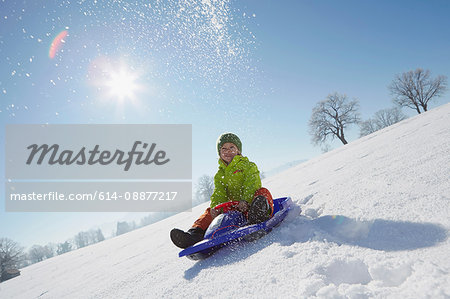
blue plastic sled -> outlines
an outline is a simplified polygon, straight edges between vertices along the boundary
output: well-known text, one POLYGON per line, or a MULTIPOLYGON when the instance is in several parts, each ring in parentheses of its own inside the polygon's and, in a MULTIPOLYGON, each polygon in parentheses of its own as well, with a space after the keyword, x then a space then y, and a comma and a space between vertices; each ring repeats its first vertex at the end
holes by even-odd
POLYGON ((238 242, 242 240, 251 241, 261 237, 269 232, 284 219, 291 208, 292 202, 290 197, 278 198, 273 200, 274 206, 274 212, 272 217, 268 220, 259 224, 247 225, 247 219, 243 214, 237 211, 231 211, 217 216, 205 232, 205 236, 203 240, 183 250, 179 253, 179 257, 187 256, 189 259, 196 260, 204 259, 212 254, 219 249, 232 243, 238 242))

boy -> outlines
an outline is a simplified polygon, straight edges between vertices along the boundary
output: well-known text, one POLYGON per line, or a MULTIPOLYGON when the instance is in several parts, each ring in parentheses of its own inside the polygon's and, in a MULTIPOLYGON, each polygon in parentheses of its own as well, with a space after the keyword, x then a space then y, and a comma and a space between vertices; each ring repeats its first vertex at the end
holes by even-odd
POLYGON ((187 248, 202 240, 206 230, 216 216, 221 213, 213 208, 222 203, 230 201, 240 201, 235 209, 244 213, 248 212, 248 223, 253 224, 262 222, 268 220, 273 212, 273 201, 270 192, 266 189, 261 187, 261 181, 257 167, 255 163, 249 161, 248 158, 241 155, 242 149, 242 144, 238 136, 232 133, 224 133, 217 139, 217 148, 219 156, 219 169, 214 178, 214 184, 215 188, 211 198, 211 203, 209 208, 196 220, 191 228, 186 232, 179 229, 173 229, 170 234, 172 240, 175 245, 181 248, 187 248))

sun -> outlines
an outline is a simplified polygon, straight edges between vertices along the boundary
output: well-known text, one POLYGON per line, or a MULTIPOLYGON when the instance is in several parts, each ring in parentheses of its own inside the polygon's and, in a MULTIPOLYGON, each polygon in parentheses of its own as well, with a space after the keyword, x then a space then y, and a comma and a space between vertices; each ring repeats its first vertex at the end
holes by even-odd
POLYGON ((120 106, 131 104, 135 105, 139 104, 139 98, 147 89, 142 83, 144 73, 141 68, 135 69, 133 65, 122 60, 113 59, 109 57, 101 56, 90 62, 87 78, 89 83, 89 84, 95 87, 98 98, 107 103, 114 103, 120 106))
POLYGON ((122 66, 117 70, 110 70, 105 79, 105 88, 110 98, 114 98, 121 102, 128 100, 134 100, 138 91, 140 87, 137 82, 139 78, 136 72, 133 73, 132 71, 124 66, 122 66))

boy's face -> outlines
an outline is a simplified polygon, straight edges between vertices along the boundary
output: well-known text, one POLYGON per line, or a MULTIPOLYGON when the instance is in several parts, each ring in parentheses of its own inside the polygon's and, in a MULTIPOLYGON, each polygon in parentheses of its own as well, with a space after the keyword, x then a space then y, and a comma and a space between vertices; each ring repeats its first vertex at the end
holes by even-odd
POLYGON ((239 155, 239 151, 236 145, 232 143, 228 142, 229 143, 225 143, 220 149, 220 156, 222 160, 229 164, 238 153, 239 155))

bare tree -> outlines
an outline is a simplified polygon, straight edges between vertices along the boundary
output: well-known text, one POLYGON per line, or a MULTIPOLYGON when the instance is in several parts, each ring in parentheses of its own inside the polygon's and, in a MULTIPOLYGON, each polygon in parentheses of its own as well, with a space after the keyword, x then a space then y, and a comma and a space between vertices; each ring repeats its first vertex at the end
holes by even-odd
POLYGON ((348 143, 345 137, 344 130, 350 125, 358 123, 360 119, 359 116, 359 103, 357 99, 349 100, 346 95, 342 95, 335 93, 327 96, 325 100, 320 101, 314 108, 309 123, 310 132, 313 144, 317 145, 325 143, 328 138, 333 139, 337 137, 344 145, 348 143))
POLYGON ((400 75, 397 75, 389 87, 390 92, 394 97, 393 101, 400 106, 415 109, 419 115, 422 111, 427 111, 429 101, 440 96, 445 92, 447 84, 447 77, 441 75, 434 79, 430 78, 430 71, 419 68, 414 71, 409 71, 400 75))
POLYGON ((81 248, 85 247, 85 246, 89 245, 89 234, 83 231, 81 233, 80 231, 77 235, 76 234, 74 238, 74 242, 79 250, 80 247, 81 248))
POLYGON ((45 251, 45 258, 47 259, 52 257, 55 256, 57 248, 56 244, 52 243, 48 243, 48 244, 44 246, 45 251))
POLYGON ((214 188, 214 180, 212 176, 206 175, 204 175, 199 178, 196 188, 196 199, 194 203, 194 205, 202 203, 206 201, 209 201, 212 194, 213 194, 214 188))
POLYGON ((377 125, 380 129, 386 127, 390 126, 405 119, 406 119, 406 115, 402 113, 402 112, 399 108, 395 107, 391 108, 385 109, 383 109, 376 112, 374 116, 375 121, 377 125))
POLYGON ((28 253, 28 257, 31 263, 36 263, 44 260, 46 255, 46 248, 40 245, 34 245, 29 249, 28 253))
POLYGON ((105 240, 105 238, 101 230, 102 229, 98 229, 95 231, 96 235, 96 242, 100 242, 105 240))
POLYGON ((406 115, 403 114, 399 108, 395 107, 393 108, 380 110, 376 112, 373 118, 364 121, 359 124, 360 128, 360 137, 365 136, 381 129, 387 127, 396 123, 402 120, 406 119, 406 115))
POLYGON ((68 252, 72 250, 72 245, 67 241, 66 241, 63 243, 58 244, 57 254, 60 255, 64 253, 68 252))
POLYGON ((323 153, 329 152, 332 148, 331 145, 327 143, 323 143, 321 147, 322 154, 323 153))
POLYGON ((360 137, 362 137, 370 134, 377 131, 378 129, 374 119, 368 119, 368 120, 360 122, 359 124, 360 130, 360 137))
POLYGON ((116 236, 132 231, 133 229, 132 225, 125 221, 121 222, 117 222, 116 236))
POLYGON ((102 229, 92 229, 86 232, 85 232, 87 236, 87 245, 89 245, 97 243, 104 240, 105 239, 101 230, 102 229))
POLYGON ((18 268, 20 264, 24 258, 23 248, 19 244, 12 240, 8 238, 0 238, 0 283, 3 279, 5 274, 6 274, 6 270, 18 268))

